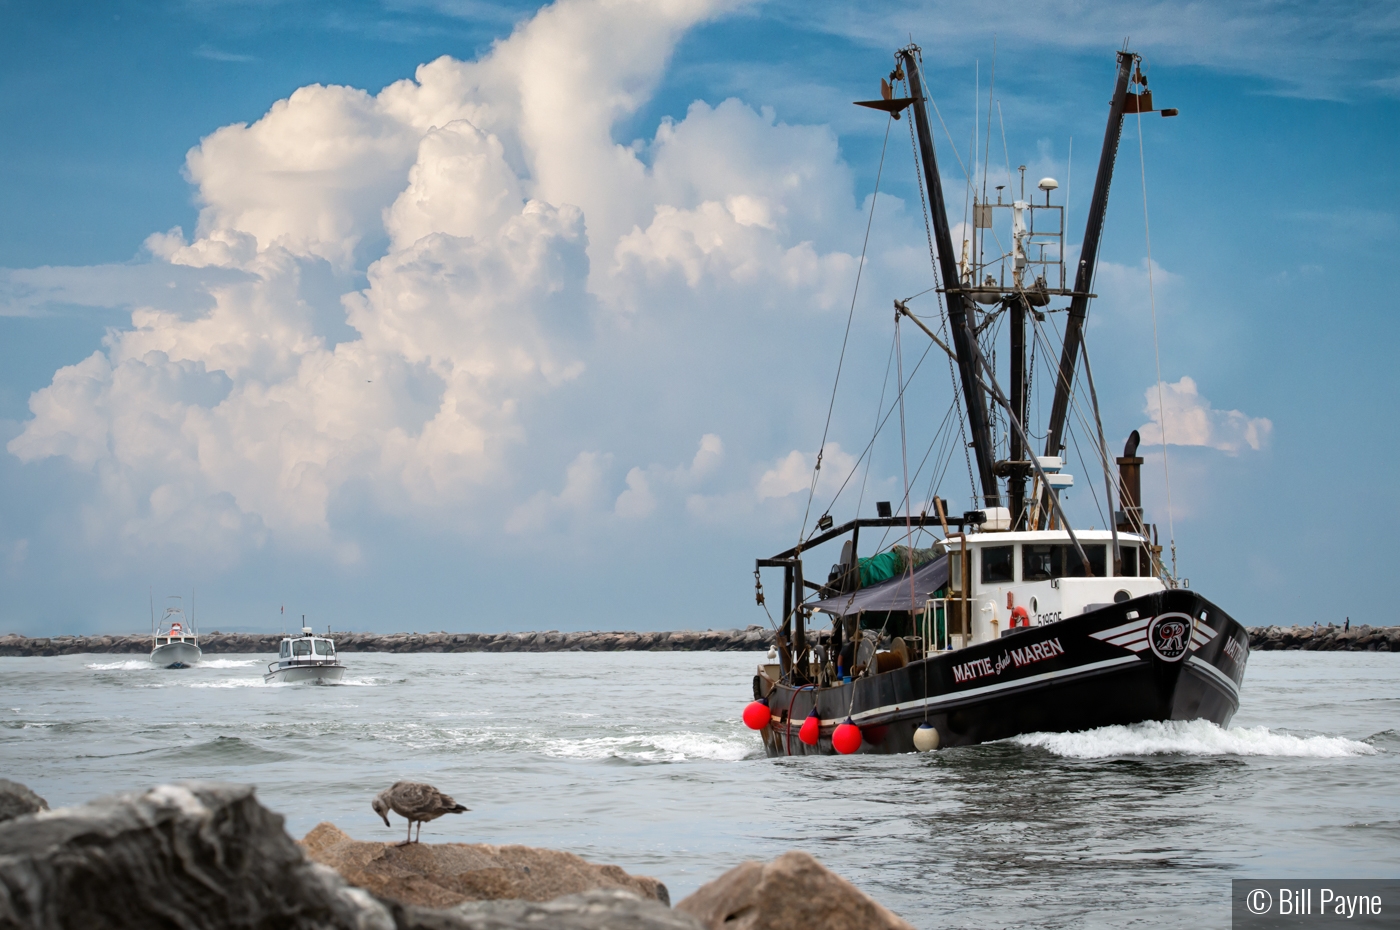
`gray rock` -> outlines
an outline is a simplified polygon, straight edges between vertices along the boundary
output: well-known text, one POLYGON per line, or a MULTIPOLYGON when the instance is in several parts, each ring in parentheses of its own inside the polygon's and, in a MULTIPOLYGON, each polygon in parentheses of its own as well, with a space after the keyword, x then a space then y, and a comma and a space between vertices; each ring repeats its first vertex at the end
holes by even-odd
POLYGON ((744 862, 705 885, 675 906, 677 910, 698 918, 707 930, 913 930, 912 926, 804 852, 791 850, 769 863, 744 862))
POLYGON ((5 779, 0 779, 0 822, 50 809, 47 802, 25 785, 5 779))
POLYGON ((309 862, 283 828, 283 819, 257 803, 252 786, 189 783, 159 786, 147 792, 102 799, 84 806, 37 813, 0 824, 0 927, 27 930, 173 928, 192 930, 275 927, 295 930, 393 930, 392 910, 363 890, 350 888, 333 870, 309 862))
MULTIPOLYGON (((596 632, 533 632, 498 634, 385 634, 334 632, 340 653, 371 652, 480 652, 626 651, 760 651, 774 642, 772 631, 751 626, 745 630, 708 631, 596 632)), ((149 636, 114 637, 104 635, 54 638, 29 638, 11 634, 0 637, 0 656, 22 656, 100 653, 147 654, 151 647, 149 636)), ((276 652, 281 636, 273 634, 221 633, 214 631, 200 637, 204 654, 264 654, 276 652)))
POLYGON ((644 899, 620 889, 598 889, 541 902, 514 900, 471 902, 443 910, 409 907, 395 908, 396 930, 705 930, 705 925, 691 915, 674 911, 657 901, 644 899))

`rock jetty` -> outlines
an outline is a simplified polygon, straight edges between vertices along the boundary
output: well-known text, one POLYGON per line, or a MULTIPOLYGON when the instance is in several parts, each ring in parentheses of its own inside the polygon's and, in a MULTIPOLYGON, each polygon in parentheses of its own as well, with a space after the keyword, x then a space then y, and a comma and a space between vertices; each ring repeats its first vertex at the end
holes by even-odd
POLYGON ((251 786, 190 782, 102 799, 83 806, 23 814, 0 824, 0 927, 18 930, 116 930, 120 928, 179 927, 188 930, 236 930, 275 927, 285 930, 913 930, 909 925, 804 852, 788 852, 770 863, 744 862, 703 887, 671 909, 664 884, 611 866, 596 866, 570 853, 529 847, 474 844, 395 844, 355 841, 327 822, 318 826, 299 844, 286 834, 282 817, 261 806, 251 786))
POLYGON ((1331 624, 1317 627, 1257 627, 1249 629, 1250 649, 1257 650, 1349 651, 1400 652, 1400 626, 1373 627, 1368 625, 1352 626, 1348 629, 1331 624))
MULTIPOLYGON (((367 652, 415 653, 420 652, 548 652, 571 651, 603 652, 622 651, 764 651, 773 643, 773 633, 765 627, 753 625, 744 630, 573 632, 469 633, 432 632, 387 634, 336 632, 332 635, 341 653, 367 652)), ((102 635, 31 638, 11 634, 0 637, 0 656, 46 656, 95 653, 148 654, 152 648, 149 635, 123 636, 102 635)), ((277 652, 283 634, 220 633, 216 631, 200 635, 200 647, 205 654, 268 654, 277 652)))
MULTIPOLYGON (((753 624, 744 630, 662 631, 473 633, 332 633, 339 650, 344 653, 371 652, 412 653, 486 652, 741 651, 764 651, 775 642, 770 629, 753 624)), ((1340 627, 1256 627, 1248 629, 1252 650, 1400 651, 1400 627, 1375 627, 1363 625, 1344 630, 1340 627)), ((150 636, 63 636, 36 638, 10 634, 0 637, 0 656, 47 656, 96 653, 149 654, 150 636)), ((205 654, 276 654, 282 634, 222 633, 217 631, 200 636, 200 645, 205 654)))

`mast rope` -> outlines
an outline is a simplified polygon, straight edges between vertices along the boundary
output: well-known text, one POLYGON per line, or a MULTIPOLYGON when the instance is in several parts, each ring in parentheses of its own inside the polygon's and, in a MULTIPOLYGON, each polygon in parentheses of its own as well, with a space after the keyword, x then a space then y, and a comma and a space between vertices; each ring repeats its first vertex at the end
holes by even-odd
POLYGON ((847 348, 858 294, 863 272, 883 168, 889 135, 893 120, 893 114, 888 121, 874 188, 871 195, 870 209, 850 307, 824 428, 810 483, 809 494, 798 538, 799 546, 803 542, 819 476, 834 409, 834 405, 844 362, 844 355, 847 348))
POLYGON ((1155 292, 1153 278, 1145 162, 1141 116, 1139 111, 1137 119, 1144 212, 1144 219, 1149 287, 1149 297, 1153 330, 1154 356, 1156 367, 1156 390, 1159 402, 1158 417, 1162 445, 1164 478, 1166 490, 1173 586, 1177 577, 1177 564, 1173 512, 1169 474, 1165 408, 1163 397, 1157 317, 1155 306, 1155 292))
MULTIPOLYGON (((911 598, 910 607, 911 615, 914 610, 915 601, 914 562, 912 552, 911 501, 910 503, 905 408, 902 390, 899 399, 901 453, 904 487, 904 503, 906 530, 906 549, 910 551, 907 558, 911 598)), ((902 382, 902 351, 900 314, 896 311, 895 320, 895 345, 897 372, 898 377, 902 382)))

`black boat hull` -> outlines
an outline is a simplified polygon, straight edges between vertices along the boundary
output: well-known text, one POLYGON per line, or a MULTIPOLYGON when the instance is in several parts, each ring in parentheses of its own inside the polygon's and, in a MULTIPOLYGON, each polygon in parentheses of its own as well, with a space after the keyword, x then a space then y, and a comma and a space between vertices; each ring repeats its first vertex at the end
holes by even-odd
POLYGON ((863 753, 912 752, 916 728, 926 722, 937 730, 939 747, 970 745, 1032 732, 1068 732, 1151 721, 1204 719, 1225 727, 1235 713, 1248 655, 1248 634, 1242 626, 1205 598, 1179 588, 1114 604, 1060 621, 1016 631, 997 640, 913 662, 904 667, 832 688, 773 686, 765 697, 773 717, 761 733, 768 756, 831 754, 833 729, 849 718, 861 728, 863 753), (799 740, 799 729, 815 704, 821 719, 821 738, 811 747, 799 740))

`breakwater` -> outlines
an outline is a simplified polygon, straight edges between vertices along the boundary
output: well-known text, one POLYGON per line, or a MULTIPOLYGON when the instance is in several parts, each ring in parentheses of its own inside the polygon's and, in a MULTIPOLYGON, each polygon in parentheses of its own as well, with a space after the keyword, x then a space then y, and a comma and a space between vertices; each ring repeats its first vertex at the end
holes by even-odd
MULTIPOLYGON (((397 633, 391 634, 336 632, 331 634, 342 653, 369 652, 407 653, 422 652, 547 652, 570 651, 604 652, 625 651, 763 651, 773 643, 772 631, 755 625, 742 630, 573 632, 469 633, 397 633)), ((30 638, 11 634, 0 637, 0 656, 47 656, 98 653, 148 654, 151 650, 150 635, 119 636, 101 635, 30 638)), ((229 633, 215 632, 200 635, 199 644, 204 654, 276 654, 283 634, 229 633)))
MULTIPOLYGON (((774 643, 772 630, 754 625, 742 630, 666 631, 471 633, 332 633, 340 652, 367 652, 408 653, 421 652, 547 652, 570 651, 603 652, 626 651, 763 651, 774 643)), ((1400 652, 1400 627, 1376 627, 1361 625, 1345 630, 1341 627, 1255 627, 1249 629, 1251 650, 1359 651, 1400 652)), ((96 653, 148 654, 152 647, 149 635, 121 636, 105 635, 44 637, 34 638, 11 634, 0 637, 0 656, 47 656, 96 653)), ((200 636, 200 648, 207 654, 267 654, 277 652, 283 634, 223 633, 216 631, 200 636)))
POLYGON ((1256 627, 1249 629, 1250 647, 1255 650, 1357 651, 1389 651, 1400 652, 1400 626, 1373 627, 1368 625, 1352 626, 1348 629, 1330 624, 1328 626, 1256 627))

